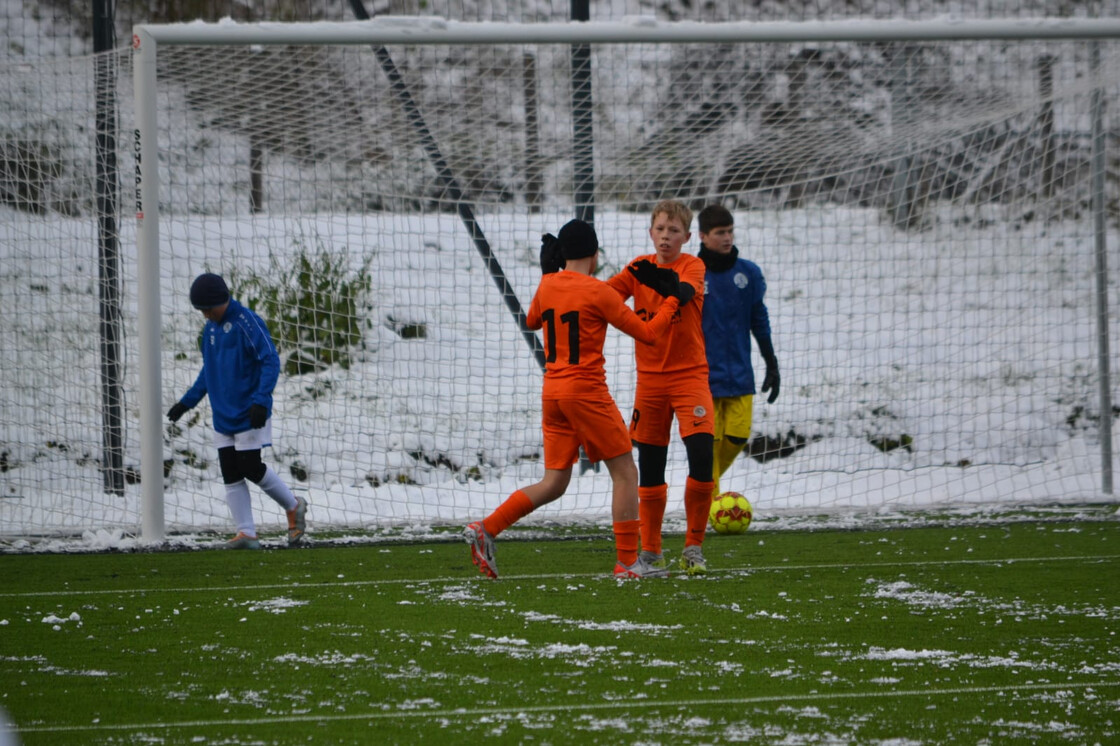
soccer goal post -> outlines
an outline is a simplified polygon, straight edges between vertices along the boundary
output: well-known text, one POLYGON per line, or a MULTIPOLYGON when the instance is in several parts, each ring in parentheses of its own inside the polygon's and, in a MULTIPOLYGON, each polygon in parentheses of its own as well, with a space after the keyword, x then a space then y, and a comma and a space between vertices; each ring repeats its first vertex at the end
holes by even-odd
MULTIPOLYGON (((540 476, 539 365, 516 313, 536 289, 538 240, 573 215, 570 46, 591 46, 596 220, 605 277, 650 248, 647 232, 650 207, 665 198, 732 209, 739 254, 761 266, 783 383, 777 403, 755 400, 752 443, 723 484, 750 497, 759 515, 1108 499, 1112 491, 1110 341, 1117 311, 1108 304, 1117 219, 1116 118, 1104 103, 1116 100, 1120 69, 1120 19, 673 23, 650 20, 548 24, 459 23, 435 19, 384 18, 350 23, 145 25, 134 28, 136 277, 142 537, 159 542, 167 526, 196 530, 225 522, 206 406, 169 428, 162 415, 198 374, 198 318, 185 297, 192 276, 208 270, 225 274, 235 297, 258 309, 277 339, 284 368, 277 390, 273 464, 310 499, 314 524, 325 527, 422 526, 482 515, 513 489, 540 476), (400 79, 388 80, 376 49, 391 57, 400 79)), ((546 519, 609 516, 609 483, 604 473, 575 478, 569 495, 540 513, 546 519)), ((607 344, 609 385, 627 420, 634 386, 632 346, 613 332, 607 344)), ((670 451, 670 511, 677 509, 687 461, 675 435, 670 451)), ((686 252, 700 249, 696 223, 686 252)))

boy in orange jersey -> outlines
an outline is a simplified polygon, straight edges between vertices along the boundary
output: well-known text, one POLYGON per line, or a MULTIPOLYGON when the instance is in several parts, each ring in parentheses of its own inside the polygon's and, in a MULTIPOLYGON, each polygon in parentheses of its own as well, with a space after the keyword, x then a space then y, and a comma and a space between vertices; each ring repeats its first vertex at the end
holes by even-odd
POLYGON ((629 434, 638 450, 641 556, 651 566, 665 566, 661 532, 667 497, 665 470, 670 436, 674 415, 687 453, 689 469, 684 494, 687 531, 679 565, 689 576, 706 572, 706 565, 702 552, 714 483, 712 478, 714 417, 702 323, 702 312, 705 265, 699 258, 681 252, 690 237, 691 210, 679 201, 665 200, 654 206, 649 233, 656 253, 639 256, 607 282, 625 299, 633 297, 635 312, 646 319, 669 296, 677 296, 681 304, 667 333, 660 336, 652 345, 636 347, 637 387, 629 434))
POLYGON ((541 481, 513 492, 486 520, 471 523, 464 529, 464 537, 471 547, 472 559, 483 575, 497 578, 493 538, 538 507, 558 499, 566 490, 581 446, 592 461, 604 460, 612 480, 612 515, 617 554, 614 576, 636 578, 668 575, 666 568, 654 568, 639 559, 638 478, 627 428, 607 386, 602 349, 608 323, 647 345, 665 333, 678 306, 677 298, 665 298, 647 322, 640 318, 606 284, 592 276, 597 266, 598 239, 592 226, 577 219, 565 224, 556 238, 546 234, 542 242, 541 265, 544 275, 528 311, 527 324, 530 329, 544 329, 546 364, 542 394, 545 474, 541 481))

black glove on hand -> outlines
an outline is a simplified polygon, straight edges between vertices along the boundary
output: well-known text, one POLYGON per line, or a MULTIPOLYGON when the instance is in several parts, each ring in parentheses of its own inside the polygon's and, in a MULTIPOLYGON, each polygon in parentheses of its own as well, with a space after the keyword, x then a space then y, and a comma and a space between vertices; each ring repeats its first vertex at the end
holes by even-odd
POLYGON ((771 339, 768 335, 757 339, 759 350, 766 365, 766 372, 761 389, 762 393, 770 392, 767 402, 772 403, 778 398, 780 387, 780 376, 778 364, 771 339))
POLYGON ((665 297, 677 297, 682 305, 686 304, 695 295, 695 289, 690 284, 680 282, 679 277, 674 270, 659 267, 649 260, 644 259, 628 266, 628 269, 638 282, 654 290, 665 297))
POLYGON ((780 387, 780 375, 776 365, 772 367, 768 365, 761 389, 761 393, 771 392, 767 399, 768 403, 772 403, 778 398, 780 387))
POLYGON ((679 300, 679 305, 683 306, 689 302, 695 295, 695 288, 690 283, 680 282, 679 281, 676 296, 679 300))
POLYGON ((566 266, 566 262, 561 253, 560 246, 557 238, 551 234, 544 234, 542 238, 539 258, 542 274, 549 274, 557 272, 566 266))
POLYGON ((176 402, 169 410, 166 415, 171 422, 176 422, 190 409, 180 402, 176 402))
POLYGON ((250 424, 253 429, 258 429, 264 426, 268 420, 269 412, 267 408, 262 405, 256 404, 252 404, 249 410, 249 418, 250 424))

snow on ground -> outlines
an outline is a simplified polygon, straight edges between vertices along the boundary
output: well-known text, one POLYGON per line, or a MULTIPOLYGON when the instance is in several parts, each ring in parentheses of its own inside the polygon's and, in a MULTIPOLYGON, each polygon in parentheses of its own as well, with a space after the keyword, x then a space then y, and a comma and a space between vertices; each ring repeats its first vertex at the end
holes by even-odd
MULTIPOLYGON (((918 509, 997 511, 1019 504, 1102 502, 1099 441, 1090 414, 1095 406, 1092 242, 1084 225, 1070 222, 1018 226, 1033 235, 1008 239, 1013 228, 999 222, 964 225, 946 211, 935 228, 916 238, 883 225, 874 211, 831 207, 738 214, 738 245, 763 267, 783 386, 777 403, 756 402, 755 433, 778 438, 792 431, 807 441, 795 454, 761 463, 742 457, 724 478, 723 487, 743 492, 753 501, 758 521, 828 513, 836 522, 858 513, 883 516, 918 509), (911 445, 883 451, 871 441, 905 437, 911 445)), ((455 218, 378 215, 291 220, 280 218, 208 218, 165 226, 169 251, 163 260, 163 403, 170 407, 198 372, 197 315, 185 301, 190 279, 205 267, 225 272, 290 246, 292 235, 312 236, 371 260, 375 286, 364 350, 350 369, 282 379, 276 395, 275 444, 266 457, 310 501, 312 530, 397 527, 417 536, 436 524, 478 519, 516 488, 540 477, 539 369, 455 218), (389 319, 423 322, 429 331, 424 339, 403 339, 391 331, 389 319), (293 478, 293 466, 308 471, 305 482, 293 478)), ((99 435, 96 285, 89 280, 89 255, 88 230, 74 225, 74 247, 56 248, 58 218, 23 219, 19 236, 4 235, 3 295, 21 300, 6 339, 20 366, 0 383, 0 439, 10 468, 0 473, 0 521, 8 534, 84 533, 86 548, 129 547, 140 517, 139 485, 129 485, 123 497, 103 496, 95 458, 99 435)), ((228 530, 228 518, 204 404, 196 422, 163 433, 165 456, 174 460, 166 484, 166 520, 170 531, 228 530)), ((522 304, 526 307, 539 277, 534 238, 561 225, 564 215, 487 215, 483 224, 522 304)), ((600 521, 608 515, 609 480, 604 470, 577 476, 565 498, 535 513, 531 521, 600 521)), ((597 219, 609 273, 645 248, 645 215, 602 212, 597 219)), ((127 463, 136 464, 139 452, 134 283, 125 282, 127 463)), ((609 383, 625 417, 633 394, 632 346, 614 331, 608 339, 609 383)), ((671 515, 678 510, 687 464, 676 436, 670 454, 671 515)), ((263 529, 281 525, 280 509, 258 494, 257 509, 263 529)))

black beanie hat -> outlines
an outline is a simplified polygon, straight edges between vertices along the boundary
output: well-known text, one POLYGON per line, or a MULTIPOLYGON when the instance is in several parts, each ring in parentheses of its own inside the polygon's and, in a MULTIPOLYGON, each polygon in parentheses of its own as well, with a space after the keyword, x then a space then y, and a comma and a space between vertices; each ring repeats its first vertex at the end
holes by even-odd
POLYGON ((566 260, 586 258, 595 255, 598 251, 599 245, 596 233, 593 227, 582 220, 574 219, 563 226, 559 231, 558 238, 562 255, 566 260))
POLYGON ((223 278, 216 274, 210 273, 205 273, 198 276, 192 284, 190 291, 190 301, 197 310, 205 310, 223 305, 230 300, 230 294, 227 286, 223 278))

